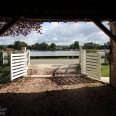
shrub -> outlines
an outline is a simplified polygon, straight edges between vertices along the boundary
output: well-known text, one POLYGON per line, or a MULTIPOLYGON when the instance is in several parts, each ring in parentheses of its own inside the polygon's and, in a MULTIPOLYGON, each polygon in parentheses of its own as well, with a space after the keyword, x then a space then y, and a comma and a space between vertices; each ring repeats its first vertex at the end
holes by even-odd
POLYGON ((87 52, 85 53, 98 53, 98 51, 97 50, 89 49, 85 51, 87 52))
POLYGON ((106 59, 109 64, 110 62, 110 50, 107 54, 106 52, 106 59))

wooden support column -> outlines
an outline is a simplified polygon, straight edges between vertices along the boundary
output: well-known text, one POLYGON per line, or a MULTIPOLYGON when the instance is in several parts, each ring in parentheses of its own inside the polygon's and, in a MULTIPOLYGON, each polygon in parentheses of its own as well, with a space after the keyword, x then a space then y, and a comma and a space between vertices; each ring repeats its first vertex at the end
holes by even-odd
POLYGON ((110 37, 111 48, 110 49, 110 84, 114 87, 116 88, 116 21, 114 22, 112 22, 108 25, 110 25, 110 32, 100 21, 96 20, 92 20, 104 33, 110 37))
MULTIPOLYGON (((116 41, 115 41, 111 39, 110 40, 111 45, 110 54, 110 83, 112 86, 116 88, 116 41)), ((116 22, 113 22, 109 24, 110 26, 110 30, 116 37, 116 22)))
POLYGON ((103 25, 100 21, 96 20, 92 20, 94 24, 95 24, 108 36, 113 40, 116 41, 116 36, 103 25))

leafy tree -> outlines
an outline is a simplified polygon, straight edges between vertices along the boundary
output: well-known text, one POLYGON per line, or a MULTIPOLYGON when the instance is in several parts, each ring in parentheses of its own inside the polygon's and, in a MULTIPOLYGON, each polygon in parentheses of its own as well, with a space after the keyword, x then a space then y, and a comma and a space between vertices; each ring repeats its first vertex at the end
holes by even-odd
POLYGON ((14 48, 14 45, 10 44, 6 47, 10 48, 14 48))
POLYGON ((56 44, 55 43, 51 43, 50 48, 52 48, 54 51, 56 47, 56 44))
POLYGON ((14 44, 14 49, 21 50, 21 47, 27 47, 27 43, 26 43, 22 41, 15 41, 14 44))
POLYGON ((39 50, 40 46, 40 44, 38 43, 36 43, 33 45, 34 49, 39 50))
POLYGON ((40 44, 40 49, 43 50, 47 50, 49 46, 47 43, 43 42, 40 44))
POLYGON ((77 41, 74 42, 74 47, 75 49, 79 49, 79 42, 77 41))
POLYGON ((8 47, 4 45, 0 45, 0 49, 2 50, 6 50, 7 48, 8 47))
POLYGON ((109 41, 106 43, 104 43, 104 48, 106 49, 110 49, 110 42, 109 41))
POLYGON ((70 49, 74 49, 74 44, 70 44, 70 49))

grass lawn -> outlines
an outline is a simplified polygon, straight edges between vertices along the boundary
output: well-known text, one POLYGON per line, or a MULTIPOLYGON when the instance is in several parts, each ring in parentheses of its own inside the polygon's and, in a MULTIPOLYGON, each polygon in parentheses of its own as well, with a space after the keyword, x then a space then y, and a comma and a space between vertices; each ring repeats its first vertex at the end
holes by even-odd
POLYGON ((3 64, 5 65, 1 65, 0 68, 0 84, 2 84, 6 83, 10 81, 10 68, 8 64, 3 64))
POLYGON ((110 67, 110 65, 108 64, 102 64, 101 67, 101 77, 109 77, 110 67))

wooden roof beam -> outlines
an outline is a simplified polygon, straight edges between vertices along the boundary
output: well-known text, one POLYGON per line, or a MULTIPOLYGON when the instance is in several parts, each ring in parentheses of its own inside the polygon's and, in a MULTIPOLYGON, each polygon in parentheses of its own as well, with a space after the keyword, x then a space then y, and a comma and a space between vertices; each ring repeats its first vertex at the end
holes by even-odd
POLYGON ((116 36, 112 34, 112 32, 107 29, 100 21, 96 20, 90 20, 94 22, 93 23, 97 25, 105 34, 115 41, 116 41, 116 36))
POLYGON ((10 21, 0 29, 0 36, 1 36, 11 27, 21 18, 14 18, 10 21))

